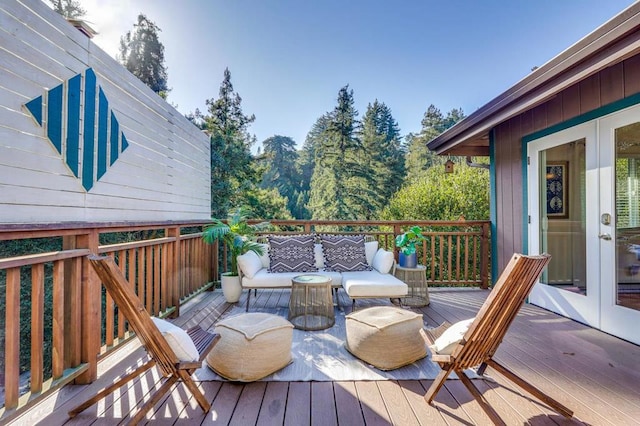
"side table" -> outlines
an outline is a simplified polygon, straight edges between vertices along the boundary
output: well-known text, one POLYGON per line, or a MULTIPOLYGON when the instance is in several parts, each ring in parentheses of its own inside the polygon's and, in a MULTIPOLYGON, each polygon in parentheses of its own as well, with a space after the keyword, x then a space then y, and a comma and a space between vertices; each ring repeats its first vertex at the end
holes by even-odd
POLYGON ((429 305, 430 302, 426 277, 426 267, 422 265, 418 265, 414 268, 409 268, 398 266, 396 266, 395 273, 395 277, 406 283, 408 286, 408 293, 406 297, 402 299, 401 303, 404 305, 414 307, 421 307, 429 305))
POLYGON ((335 322, 335 318, 331 282, 331 278, 323 275, 313 274, 306 274, 292 278, 292 283, 288 318, 295 328, 306 330, 319 330, 328 328, 333 326, 335 322))

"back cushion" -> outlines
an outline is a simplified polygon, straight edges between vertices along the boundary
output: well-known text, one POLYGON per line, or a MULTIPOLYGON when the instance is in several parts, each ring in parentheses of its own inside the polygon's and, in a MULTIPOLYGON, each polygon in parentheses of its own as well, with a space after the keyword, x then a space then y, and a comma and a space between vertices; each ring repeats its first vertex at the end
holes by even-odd
POLYGON ((270 263, 269 272, 273 273, 288 272, 317 272, 317 267, 315 266, 314 245, 314 239, 313 235, 297 235, 295 236, 269 236, 269 253, 270 263))
POLYGON ((237 257, 237 263, 238 267, 246 277, 250 279, 254 277, 256 273, 262 269, 263 267, 260 257, 253 251, 250 251, 246 253, 237 257))
POLYGON ((367 263, 364 239, 362 235, 357 236, 327 235, 320 236, 325 262, 325 270, 335 272, 366 271, 372 270, 371 266, 367 263))

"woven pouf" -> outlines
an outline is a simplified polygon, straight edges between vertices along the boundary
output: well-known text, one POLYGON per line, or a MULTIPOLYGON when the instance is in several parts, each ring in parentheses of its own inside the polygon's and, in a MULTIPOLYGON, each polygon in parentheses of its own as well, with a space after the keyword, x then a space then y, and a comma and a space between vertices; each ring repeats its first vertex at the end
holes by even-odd
POLYGON ((229 380, 244 382, 256 381, 283 368, 291 362, 292 331, 294 326, 288 321, 280 316, 264 313, 247 313, 224 319, 217 323, 215 330, 221 336, 218 342, 206 358, 207 365, 218 374, 229 380))
POLYGON ((421 314, 398 308, 385 306, 369 308, 354 312, 346 316, 346 349, 355 356, 381 370, 392 370, 412 363, 426 356, 427 352, 426 344, 422 334, 423 323, 421 314))

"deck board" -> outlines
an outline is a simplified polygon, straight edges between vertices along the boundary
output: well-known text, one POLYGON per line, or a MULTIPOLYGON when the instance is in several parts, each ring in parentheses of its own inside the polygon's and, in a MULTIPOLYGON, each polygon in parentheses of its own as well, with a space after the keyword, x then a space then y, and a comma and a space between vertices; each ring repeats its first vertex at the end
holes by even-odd
MULTIPOLYGON (((488 374, 493 381, 476 381, 478 387, 508 424, 553 425, 640 425, 640 347, 530 305, 524 305, 494 358, 513 371, 575 411, 575 419, 567 420, 489 368, 488 374)), ((404 381, 340 382, 258 382, 254 383, 202 382, 198 383, 213 409, 206 414, 201 411, 192 395, 180 384, 146 416, 148 425, 207 425, 211 424, 308 425, 314 424, 363 425, 485 425, 489 419, 458 380, 448 380, 431 406, 424 403, 423 394, 433 381, 408 380, 404 381)), ((128 385, 128 391, 117 392, 69 421, 66 412, 86 396, 108 383, 132 365, 142 362, 144 352, 131 342, 131 349, 123 349, 105 361, 116 366, 101 373, 100 379, 95 384, 65 387, 16 420, 13 424, 78 425, 112 425, 122 423, 138 401, 146 396, 151 385, 158 380, 158 370, 152 370, 128 385)), ((431 305, 413 310, 424 314, 425 326, 435 326, 444 321, 454 322, 474 316, 489 292, 481 290, 431 290, 431 305)), ((226 304, 220 290, 200 294, 181 309, 181 316, 174 321, 185 328, 197 324, 209 329, 235 305, 226 304)), ((252 308, 266 306, 286 308, 289 292, 280 290, 261 290, 251 303, 252 308)), ((341 290, 338 297, 340 305, 349 311, 352 303, 341 290)), ((359 310, 367 305, 367 300, 359 300, 356 305, 359 310)), ((245 307, 246 291, 238 305, 245 307)))

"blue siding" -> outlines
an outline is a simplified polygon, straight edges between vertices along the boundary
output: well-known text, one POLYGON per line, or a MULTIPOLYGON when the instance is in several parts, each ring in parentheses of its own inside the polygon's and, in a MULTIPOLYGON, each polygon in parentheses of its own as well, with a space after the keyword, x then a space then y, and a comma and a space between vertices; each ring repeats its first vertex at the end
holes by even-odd
POLYGON ((118 121, 113 112, 111 112, 111 124, 110 147, 110 153, 111 151, 110 160, 110 165, 113 165, 119 156, 119 143, 118 145, 119 137, 119 125, 118 121))
POLYGON ((38 96, 32 100, 25 104, 25 105, 36 121, 38 125, 42 126, 42 96, 38 96))
POLYGON ((94 165, 95 135, 95 127, 96 97, 96 79, 94 71, 89 68, 85 74, 84 113, 83 158, 82 183, 84 188, 88 191, 92 188, 94 181, 94 165))
POLYGON ((68 81, 67 121, 66 156, 66 162, 76 177, 79 177, 79 137, 80 115, 80 107, 81 75, 76 75, 68 81))
POLYGON ((48 91, 47 108, 47 135, 50 140, 58 152, 58 153, 62 153, 62 114, 63 92, 63 85, 61 84, 48 91))
POLYGON ((108 112, 108 101, 101 87, 99 89, 98 132, 98 142, 97 177, 98 181, 106 172, 107 168, 107 159, 108 145, 107 132, 108 112))

